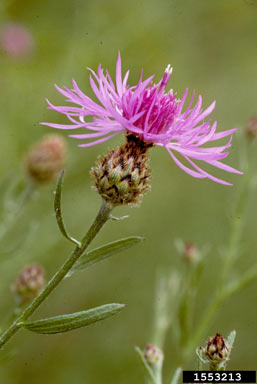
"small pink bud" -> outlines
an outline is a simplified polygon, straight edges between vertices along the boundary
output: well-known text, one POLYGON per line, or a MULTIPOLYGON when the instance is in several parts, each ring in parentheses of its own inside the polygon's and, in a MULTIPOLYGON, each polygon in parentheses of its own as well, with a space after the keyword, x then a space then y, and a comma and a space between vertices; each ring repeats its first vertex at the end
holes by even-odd
POLYGON ((187 262, 191 262, 196 260, 198 256, 199 252, 197 248, 194 243, 188 242, 186 242, 184 248, 184 257, 187 262))
POLYGON ((9 56, 15 59, 24 58, 28 56, 32 51, 34 47, 34 41, 32 36, 29 32, 27 28, 19 24, 13 23, 8 23, 3 26, 0 32, 0 40, 1 50, 9 56))
POLYGON ((144 357, 147 362, 150 366, 154 366, 162 364, 164 356, 163 357, 163 352, 157 347, 151 344, 147 344, 143 352, 144 357))
POLYGON ((25 267, 18 276, 16 281, 12 288, 13 292, 14 292, 16 297, 19 304, 22 304, 32 300, 37 296, 40 291, 44 288, 45 284, 45 274, 44 270, 40 264, 34 264, 25 267))

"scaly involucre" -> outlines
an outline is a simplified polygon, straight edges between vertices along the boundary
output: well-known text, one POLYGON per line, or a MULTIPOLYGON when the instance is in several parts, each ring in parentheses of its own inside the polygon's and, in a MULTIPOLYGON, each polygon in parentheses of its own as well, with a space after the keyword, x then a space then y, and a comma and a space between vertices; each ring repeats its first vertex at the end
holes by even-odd
POLYGON ((196 164, 195 160, 201 161, 228 172, 241 174, 241 172, 219 161, 230 154, 226 150, 231 146, 232 134, 238 129, 232 129, 216 133, 217 123, 206 119, 215 108, 215 101, 205 110, 202 109, 202 99, 200 95, 193 106, 194 92, 187 107, 182 112, 188 92, 187 88, 180 100, 172 89, 165 93, 165 88, 173 70, 168 66, 161 81, 157 85, 153 83, 154 75, 144 80, 142 71, 138 84, 134 86, 128 86, 129 70, 122 79, 120 54, 118 54, 116 69, 116 80, 114 84, 108 71, 104 72, 100 64, 96 74, 91 68, 90 85, 98 101, 98 104, 81 91, 73 79, 73 89, 56 87, 59 92, 65 96, 67 102, 75 104, 75 106, 55 106, 47 100, 50 109, 67 116, 70 121, 69 125, 42 123, 51 127, 61 129, 77 129, 82 128, 86 129, 87 133, 69 135, 73 138, 88 141, 78 146, 87 147, 99 144, 117 135, 122 131, 133 134, 148 143, 164 147, 174 161, 183 171, 196 178, 208 178, 216 182, 227 185, 231 184, 215 177, 208 173, 196 164), (224 145, 212 147, 205 147, 207 143, 215 141, 229 136, 228 142, 224 145), (190 164, 185 165, 185 161, 190 164))

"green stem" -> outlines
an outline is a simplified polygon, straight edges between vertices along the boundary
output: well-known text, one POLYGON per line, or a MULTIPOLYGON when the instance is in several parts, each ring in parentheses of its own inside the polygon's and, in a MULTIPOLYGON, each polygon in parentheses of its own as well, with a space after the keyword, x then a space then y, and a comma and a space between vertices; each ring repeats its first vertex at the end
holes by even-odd
POLYGON ((231 269, 237 258, 239 253, 240 243, 242 235, 244 223, 245 213, 247 208, 248 198, 251 182, 251 175, 249 171, 243 182, 238 198, 234 215, 234 220, 231 227, 230 237, 228 243, 226 254, 224 256, 224 260, 221 277, 217 291, 207 308, 196 330, 186 346, 184 356, 186 360, 189 357, 193 350, 201 339, 214 318, 218 310, 226 298, 235 292, 228 293, 225 287, 227 283, 227 279, 231 271, 231 269))
POLYGON ((249 171, 243 182, 236 206, 234 217, 232 224, 230 237, 226 254, 222 270, 221 282, 220 286, 222 290, 231 269, 238 256, 240 247, 240 243, 242 236, 243 229, 245 221, 245 214, 247 209, 249 193, 250 192, 251 176, 249 171))
POLYGON ((223 296, 225 300, 226 299, 245 287, 252 283, 257 277, 257 264, 254 265, 254 266, 250 268, 247 272, 245 272, 241 278, 230 283, 224 290, 223 296))
POLYGON ((257 277, 257 264, 248 271, 239 279, 231 283, 221 291, 219 291, 211 302, 205 314, 201 323, 187 347, 186 352, 186 356, 190 356, 189 355, 197 343, 197 340, 201 340, 200 339, 205 330, 211 322, 220 307, 223 303, 227 299, 239 291, 252 283, 257 277))
POLYGON ((179 381, 182 371, 182 367, 178 367, 175 371, 170 384, 177 384, 181 381, 179 381))
POLYGON ((185 361, 188 357, 189 357, 196 346, 198 342, 202 337, 205 331, 211 323, 213 319, 221 305, 223 300, 221 298, 220 294, 218 293, 211 302, 208 307, 199 325, 193 335, 193 336, 189 342, 185 349, 184 356, 185 361))
POLYGON ((180 342, 183 351, 186 345, 189 339, 191 333, 192 323, 192 314, 194 306, 194 301, 196 294, 196 288, 194 279, 196 270, 195 271, 196 266, 192 263, 187 265, 187 269, 185 277, 185 283, 184 290, 180 304, 179 309, 179 317, 181 333, 180 334, 180 342))
POLYGON ((154 373, 156 381, 157 384, 162 384, 162 366, 160 367, 156 367, 156 370, 155 368, 154 373))
POLYGON ((171 318, 170 311, 170 303, 171 289, 169 285, 170 276, 166 275, 159 270, 157 277, 155 296, 155 302, 153 316, 153 325, 151 339, 151 343, 156 346, 162 350, 164 346, 167 331, 170 325, 171 318))
POLYGON ((97 216, 95 220, 81 242, 81 246, 76 246, 70 257, 67 260, 56 273, 37 297, 33 301, 20 315, 2 335, 0 338, 0 350, 9 340, 20 328, 20 324, 28 319, 45 300, 52 292, 63 279, 70 270, 75 263, 79 258, 85 251, 88 246, 92 241, 104 225, 109 218, 113 207, 104 200, 97 216))

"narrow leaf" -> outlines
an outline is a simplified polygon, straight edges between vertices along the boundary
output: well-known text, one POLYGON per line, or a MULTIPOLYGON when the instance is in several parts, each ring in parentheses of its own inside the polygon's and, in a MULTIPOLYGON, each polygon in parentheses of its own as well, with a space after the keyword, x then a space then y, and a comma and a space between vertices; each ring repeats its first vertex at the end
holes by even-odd
POLYGON ((172 384, 179 384, 179 380, 182 372, 182 368, 180 367, 178 367, 175 372, 172 378, 171 383, 172 384))
POLYGON ((143 353, 139 347, 135 347, 136 352, 142 365, 144 369, 145 373, 149 379, 150 379, 152 384, 158 384, 155 377, 153 372, 151 368, 145 359, 143 353))
POLYGON ((112 303, 93 308, 85 311, 77 312, 72 314, 62 315, 54 317, 38 320, 39 321, 20 323, 19 325, 33 332, 44 334, 52 334, 66 332, 78 328, 89 325, 96 322, 104 319, 114 315, 122 310, 126 306, 123 304, 112 303))
POLYGON ((203 350, 201 347, 198 347, 196 350, 196 354, 198 358, 198 370, 202 370, 203 366, 203 364, 207 364, 208 362, 208 361, 205 357, 203 350))
POLYGON ((70 235, 67 231, 63 221, 62 214, 61 203, 62 187, 64 175, 64 170, 62 170, 58 180, 55 192, 54 207, 57 223, 60 230, 64 237, 66 238, 73 243, 80 247, 81 243, 70 235))
POLYGON ((234 294, 238 291, 242 289, 252 283, 257 277, 257 263, 255 263, 252 267, 239 278, 232 281, 227 286, 224 291, 224 297, 227 298, 234 294))
POLYGON ((232 331, 231 331, 227 338, 227 342, 230 347, 231 348, 232 348, 236 337, 236 331, 234 330, 232 331))
POLYGON ((82 256, 67 275, 67 277, 71 276, 72 274, 76 272, 84 269, 111 256, 124 250, 138 243, 143 242, 144 238, 137 236, 129 237, 112 242, 87 252, 82 256))

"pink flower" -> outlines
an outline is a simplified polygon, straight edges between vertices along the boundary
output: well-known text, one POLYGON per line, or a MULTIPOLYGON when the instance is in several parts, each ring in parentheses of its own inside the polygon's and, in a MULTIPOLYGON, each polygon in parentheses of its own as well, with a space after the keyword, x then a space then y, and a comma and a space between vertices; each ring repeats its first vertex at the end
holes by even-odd
POLYGON ((180 101, 172 89, 165 93, 165 88, 173 70, 168 66, 161 81, 155 85, 153 81, 154 75, 143 81, 142 74, 137 85, 131 87, 127 84, 129 75, 129 70, 122 79, 121 66, 121 58, 119 53, 116 66, 116 83, 113 82, 108 71, 104 74, 100 64, 96 74, 91 68, 90 85, 99 103, 94 101, 80 90, 77 84, 73 79, 73 89, 66 88, 62 89, 56 85, 57 90, 66 97, 67 102, 75 104, 75 106, 55 106, 48 101, 49 108, 67 116, 70 121, 69 125, 42 123, 51 127, 61 129, 74 129, 83 128, 87 129, 87 133, 70 135, 71 138, 88 140, 78 146, 89 147, 103 142, 117 135, 122 131, 129 132, 139 137, 143 140, 165 148, 176 164, 185 172, 196 178, 208 178, 216 182, 227 185, 232 185, 217 178, 208 173, 196 164, 195 159, 231 173, 241 174, 241 172, 219 161, 229 155, 229 151, 223 152, 231 146, 232 135, 236 129, 220 132, 216 132, 217 123, 206 119, 215 108, 215 101, 205 110, 202 109, 202 99, 200 95, 193 107, 194 91, 188 106, 182 112, 188 92, 187 88, 180 101), (205 144, 225 137, 229 137, 228 142, 224 145, 206 148, 205 144), (188 162, 190 167, 184 164, 181 160, 188 162))

